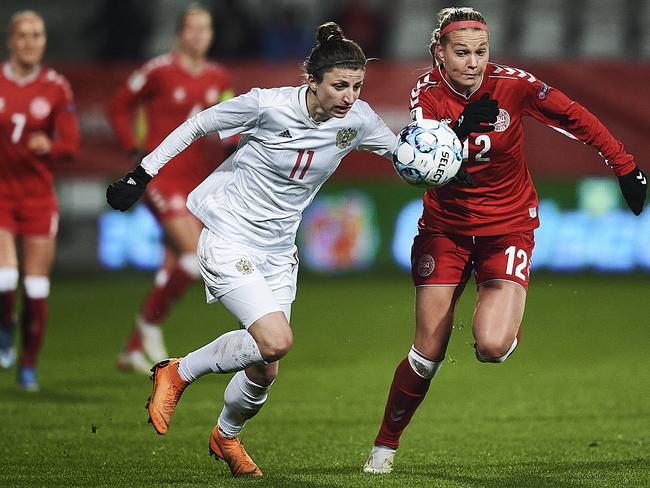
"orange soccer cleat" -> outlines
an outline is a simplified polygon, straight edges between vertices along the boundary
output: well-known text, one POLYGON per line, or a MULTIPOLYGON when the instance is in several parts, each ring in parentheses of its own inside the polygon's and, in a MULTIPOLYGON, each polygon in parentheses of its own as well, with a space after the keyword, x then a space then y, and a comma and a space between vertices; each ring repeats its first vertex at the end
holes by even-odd
POLYGON ((227 463, 233 476, 242 477, 246 476, 251 477, 262 477, 262 472, 254 462, 246 451, 243 444, 238 437, 233 438, 229 438, 222 436, 217 424, 214 428, 210 436, 209 443, 210 454, 216 457, 214 459, 222 459, 227 463))
POLYGON ((152 423, 158 434, 163 435, 167 433, 170 421, 175 408, 184 390, 189 384, 180 377, 178 370, 180 359, 172 358, 157 363, 151 370, 152 372, 153 389, 152 394, 149 398, 146 407, 149 414, 149 422, 152 423))

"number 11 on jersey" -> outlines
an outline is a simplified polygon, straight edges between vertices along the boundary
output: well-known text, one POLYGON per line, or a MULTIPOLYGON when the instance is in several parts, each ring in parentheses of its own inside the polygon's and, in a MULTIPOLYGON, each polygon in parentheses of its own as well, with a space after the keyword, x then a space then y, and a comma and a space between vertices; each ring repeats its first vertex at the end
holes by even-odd
POLYGON ((303 157, 306 152, 307 156, 304 166, 297 179, 304 179, 305 175, 311 164, 314 154, 314 150, 299 150, 298 152, 296 161, 292 170, 290 174, 290 178, 293 179, 296 174, 298 170, 302 165, 303 157))

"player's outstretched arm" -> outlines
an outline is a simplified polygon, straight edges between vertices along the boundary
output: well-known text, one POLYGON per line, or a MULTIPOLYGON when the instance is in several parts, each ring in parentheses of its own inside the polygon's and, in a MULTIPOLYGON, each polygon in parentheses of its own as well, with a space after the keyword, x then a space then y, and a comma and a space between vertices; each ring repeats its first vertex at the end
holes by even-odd
POLYGON ((638 215, 642 212, 646 196, 647 188, 647 175, 636 165, 633 171, 618 178, 621 191, 628 205, 634 214, 638 215))
POLYGON ((140 164, 135 169, 122 178, 114 182, 108 186, 106 194, 107 201, 110 206, 115 209, 123 212, 129 209, 141 197, 145 190, 148 183, 152 178, 144 169, 140 164))
POLYGON ((210 116, 210 112, 215 109, 211 107, 185 121, 163 140, 158 147, 142 159, 141 163, 132 171, 122 178, 109 185, 106 195, 108 204, 116 210, 125 211, 131 207, 143 194, 148 183, 166 163, 185 149, 195 140, 209 133, 216 131, 216 118, 210 116))

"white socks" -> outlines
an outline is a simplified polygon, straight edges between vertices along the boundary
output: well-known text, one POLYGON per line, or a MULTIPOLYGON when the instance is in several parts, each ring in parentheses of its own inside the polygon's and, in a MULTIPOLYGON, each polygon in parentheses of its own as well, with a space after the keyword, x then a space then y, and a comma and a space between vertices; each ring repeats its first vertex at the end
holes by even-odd
POLYGON ((240 433, 246 422, 248 420, 257 414, 264 404, 268 396, 268 391, 270 387, 262 387, 252 382, 246 375, 244 371, 238 371, 233 377, 226 388, 224 394, 224 406, 218 420, 220 432, 227 437, 235 437, 240 433))
POLYGON ((201 376, 210 372, 219 373, 228 373, 242 370, 252 365, 263 363, 264 361, 254 338, 245 330, 235 330, 222 335, 210 343, 186 355, 179 364, 179 374, 184 381, 191 382, 201 376))

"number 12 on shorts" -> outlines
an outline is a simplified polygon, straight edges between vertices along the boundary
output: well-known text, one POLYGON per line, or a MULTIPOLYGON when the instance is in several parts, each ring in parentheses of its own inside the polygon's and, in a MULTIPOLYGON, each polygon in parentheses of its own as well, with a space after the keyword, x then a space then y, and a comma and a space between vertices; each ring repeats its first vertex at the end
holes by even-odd
POLYGON ((510 246, 505 251, 506 256, 507 254, 506 274, 513 275, 522 280, 527 280, 527 276, 523 273, 528 271, 528 256, 525 250, 516 248, 515 246, 510 246))

